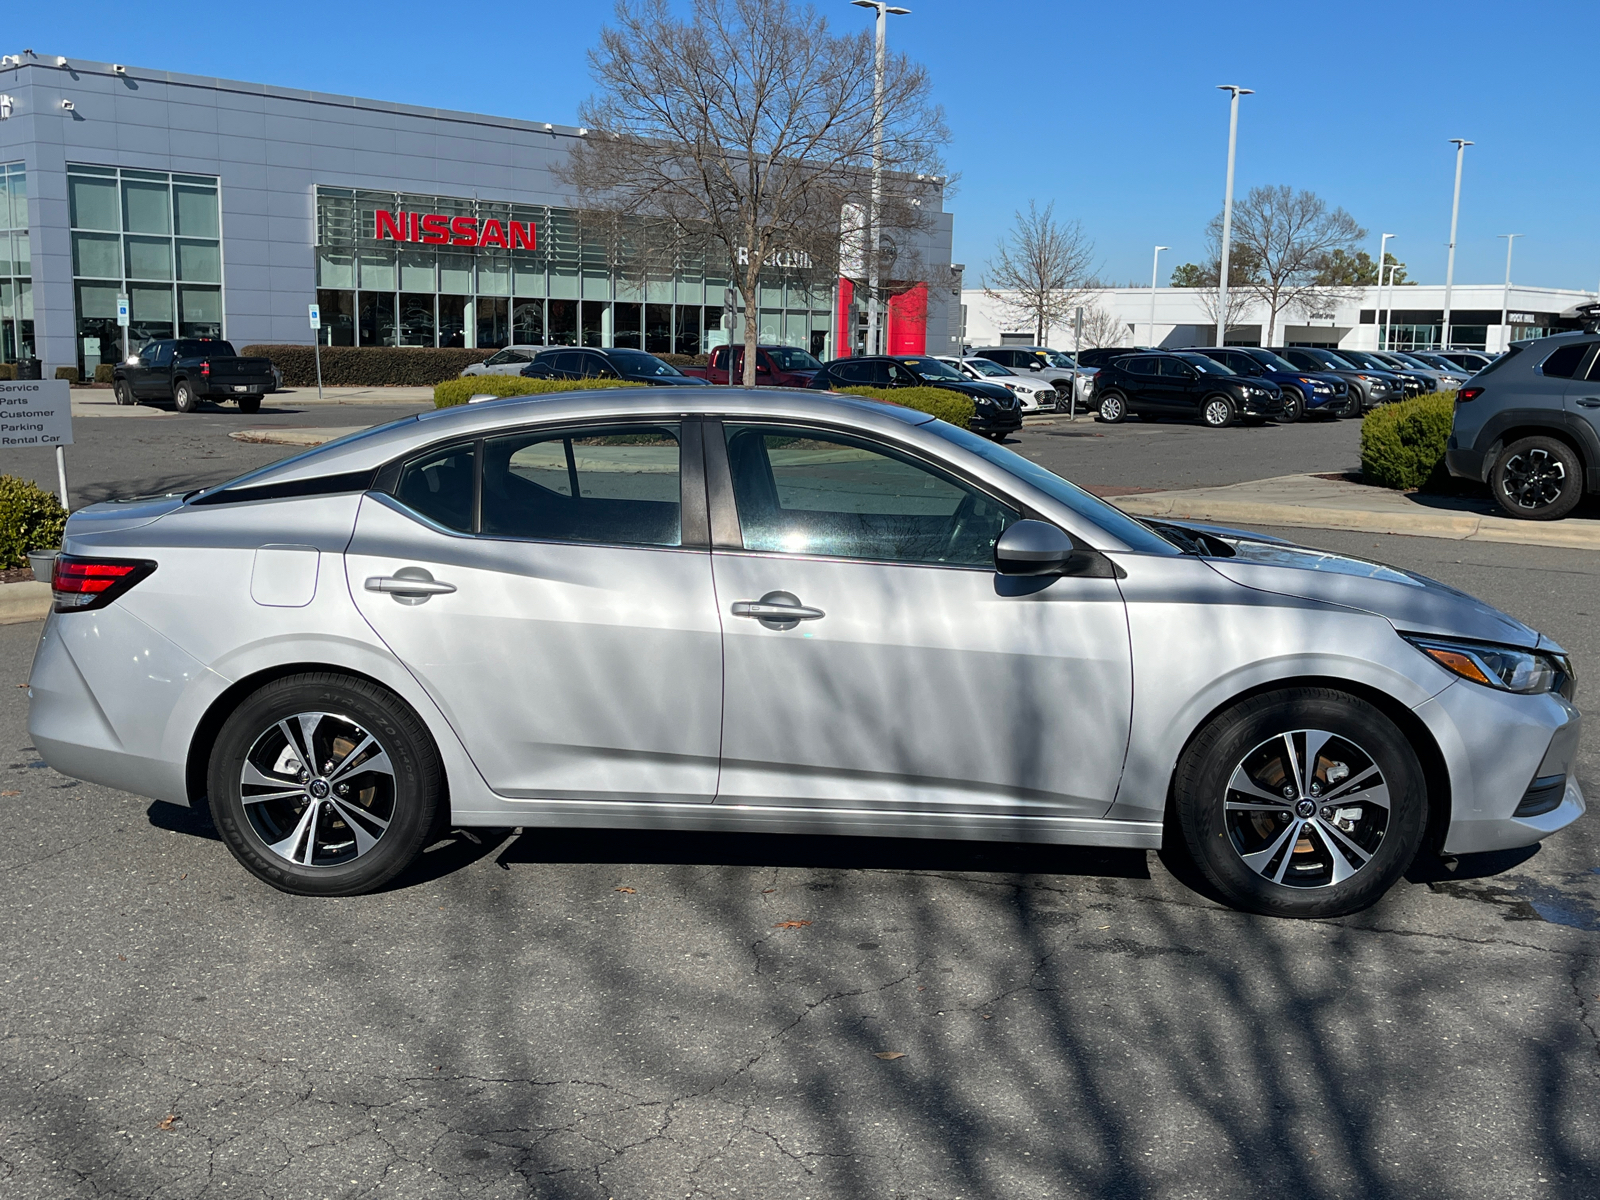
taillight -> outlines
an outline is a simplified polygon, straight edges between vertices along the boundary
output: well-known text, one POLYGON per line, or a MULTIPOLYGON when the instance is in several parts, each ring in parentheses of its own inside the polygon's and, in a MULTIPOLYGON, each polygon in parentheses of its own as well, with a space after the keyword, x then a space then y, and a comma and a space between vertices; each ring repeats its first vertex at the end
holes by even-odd
POLYGON ((208 377, 211 369, 209 361, 207 361, 202 364, 202 375, 208 377))
POLYGON ((103 608, 156 570, 157 563, 145 560, 110 559, 58 554, 54 561, 51 586, 57 613, 103 608))
POLYGON ((1463 403, 1472 401, 1485 392, 1486 388, 1481 387, 1467 387, 1458 390, 1456 394, 1457 403, 1463 403))

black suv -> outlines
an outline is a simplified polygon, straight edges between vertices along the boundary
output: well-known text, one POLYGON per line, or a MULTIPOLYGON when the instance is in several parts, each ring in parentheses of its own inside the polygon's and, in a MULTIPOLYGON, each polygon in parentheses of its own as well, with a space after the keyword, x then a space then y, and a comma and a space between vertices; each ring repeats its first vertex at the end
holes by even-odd
POLYGON ((1241 417, 1259 419, 1280 416, 1284 407, 1282 391, 1266 379, 1239 377, 1214 360, 1198 353, 1149 353, 1118 357, 1101 367, 1094 379, 1099 421, 1120 422, 1130 413, 1198 419, 1208 427, 1223 428, 1241 417))
POLYGON ((1502 511, 1514 518, 1548 521, 1566 516, 1577 506, 1585 492, 1600 492, 1600 337, 1591 333, 1559 335, 1516 343, 1456 393, 1452 430, 1447 443, 1446 462, 1451 475, 1487 483, 1502 511))
POLYGON ((833 360, 823 365, 810 384, 810 388, 837 391, 853 387, 889 388, 910 387, 936 387, 958 392, 973 399, 975 410, 970 426, 973 432, 998 439, 1022 426, 1022 412, 1019 398, 1003 386, 971 380, 948 365, 929 355, 896 355, 892 356, 860 356, 833 360))
POLYGON ((653 355, 635 349, 555 348, 540 352, 520 373, 525 377, 564 380, 597 379, 620 379, 658 386, 704 386, 705 380, 685 376, 676 368, 653 355))
POLYGON ((1160 352, 1153 348, 1141 347, 1099 347, 1081 351, 1075 356, 1081 368, 1100 368, 1118 358, 1146 352, 1160 352))

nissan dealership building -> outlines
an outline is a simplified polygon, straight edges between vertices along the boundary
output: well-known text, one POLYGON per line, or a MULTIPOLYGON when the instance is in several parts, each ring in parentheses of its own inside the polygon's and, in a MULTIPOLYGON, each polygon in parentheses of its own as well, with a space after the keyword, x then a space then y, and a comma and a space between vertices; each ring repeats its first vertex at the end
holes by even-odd
MULTIPOLYGON (((117 299, 127 297, 130 346, 165 336, 224 337, 238 344, 312 342, 307 306, 319 303, 324 344, 492 347, 516 343, 636 346, 654 352, 698 353, 719 340, 726 266, 690 261, 645 282, 610 253, 597 220, 587 220, 557 179, 557 168, 585 129, 403 105, 27 53, 0 61, 0 362, 37 357, 46 369, 74 364, 87 374, 122 354, 117 299)), ((762 275, 759 340, 800 346, 826 358, 860 345, 861 306, 839 303, 850 289, 779 262, 762 275)), ((950 353, 959 335, 959 276, 950 270, 951 216, 940 211, 915 250, 931 283, 891 307, 888 343, 896 349, 950 353)))

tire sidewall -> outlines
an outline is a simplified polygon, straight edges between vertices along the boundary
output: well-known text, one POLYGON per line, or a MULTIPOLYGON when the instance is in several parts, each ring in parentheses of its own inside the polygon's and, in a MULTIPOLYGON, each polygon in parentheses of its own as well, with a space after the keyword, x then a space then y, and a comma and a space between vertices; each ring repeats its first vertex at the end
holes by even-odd
POLYGON ((174 402, 176 410, 183 413, 193 412, 197 406, 197 402, 191 386, 186 382, 181 382, 174 388, 174 402))
POLYGON ((237 860, 254 875, 278 889, 300 895, 345 896, 373 890, 403 870, 421 850, 432 828, 440 803, 442 775, 436 750, 421 720, 395 695, 366 681, 329 673, 287 677, 264 686, 239 705, 224 723, 213 748, 208 771, 208 800, 217 830, 237 860), (286 716, 311 710, 345 714, 376 737, 395 770, 395 804, 390 826, 371 850, 347 864, 331 867, 297 867, 270 851, 245 814, 239 783, 244 758, 262 732, 286 716))
POLYGON ((1195 738, 1180 761, 1174 784, 1176 813, 1190 857, 1230 903, 1248 911, 1283 917, 1335 917, 1362 909, 1379 899, 1411 864, 1423 842, 1428 811, 1425 779, 1419 759, 1399 728, 1376 707, 1357 697, 1329 689, 1297 688, 1256 696, 1215 717, 1195 738), (1231 842, 1224 819, 1223 803, 1231 773, 1250 751, 1278 733, 1309 728, 1326 730, 1354 742, 1373 757, 1390 789, 1390 821, 1374 859, 1341 884, 1303 889, 1269 881, 1245 864, 1231 842))
POLYGON ((1113 392, 1098 400, 1097 419, 1107 423, 1121 423, 1127 415, 1127 408, 1126 401, 1120 393, 1113 392), (1111 411, 1107 412, 1108 404, 1111 411))
POLYGON ((1584 491, 1583 464, 1578 455, 1562 440, 1547 436, 1535 436, 1519 440, 1504 448, 1496 458, 1490 473, 1490 487, 1495 500, 1502 512, 1515 519, 1538 521, 1557 520, 1568 516, 1581 501, 1584 491), (1539 509, 1530 510, 1519 507, 1504 494, 1506 469, 1510 460, 1518 454, 1524 454, 1542 448, 1560 459, 1566 471, 1565 485, 1556 501, 1539 509))
POLYGON ((1214 393, 1201 401, 1201 421, 1209 428, 1219 429, 1229 427, 1237 417, 1237 407, 1230 398, 1220 393, 1214 393), (1219 401, 1226 405, 1227 411, 1225 418, 1219 422, 1213 422, 1210 418, 1210 412, 1211 406, 1219 401))

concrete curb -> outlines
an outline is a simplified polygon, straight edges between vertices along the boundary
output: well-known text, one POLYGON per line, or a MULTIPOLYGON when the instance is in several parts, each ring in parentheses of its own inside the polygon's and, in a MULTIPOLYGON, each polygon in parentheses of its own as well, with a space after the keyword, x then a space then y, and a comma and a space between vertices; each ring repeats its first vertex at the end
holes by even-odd
POLYGON ((0 625, 42 620, 49 612, 53 602, 50 584, 38 581, 24 581, 15 583, 0 585, 0 625))
POLYGON ((251 429, 232 431, 227 435, 232 439, 248 443, 308 447, 315 447, 344 436, 361 431, 367 426, 347 427, 260 429, 251 429))
POLYGON ((1227 524, 1317 528, 1592 550, 1600 550, 1600 527, 1570 525, 1559 522, 1528 522, 1471 514, 1389 512, 1319 506, 1204 498, 1190 495, 1166 496, 1158 494, 1115 497, 1108 501, 1132 515, 1176 518, 1227 524))

